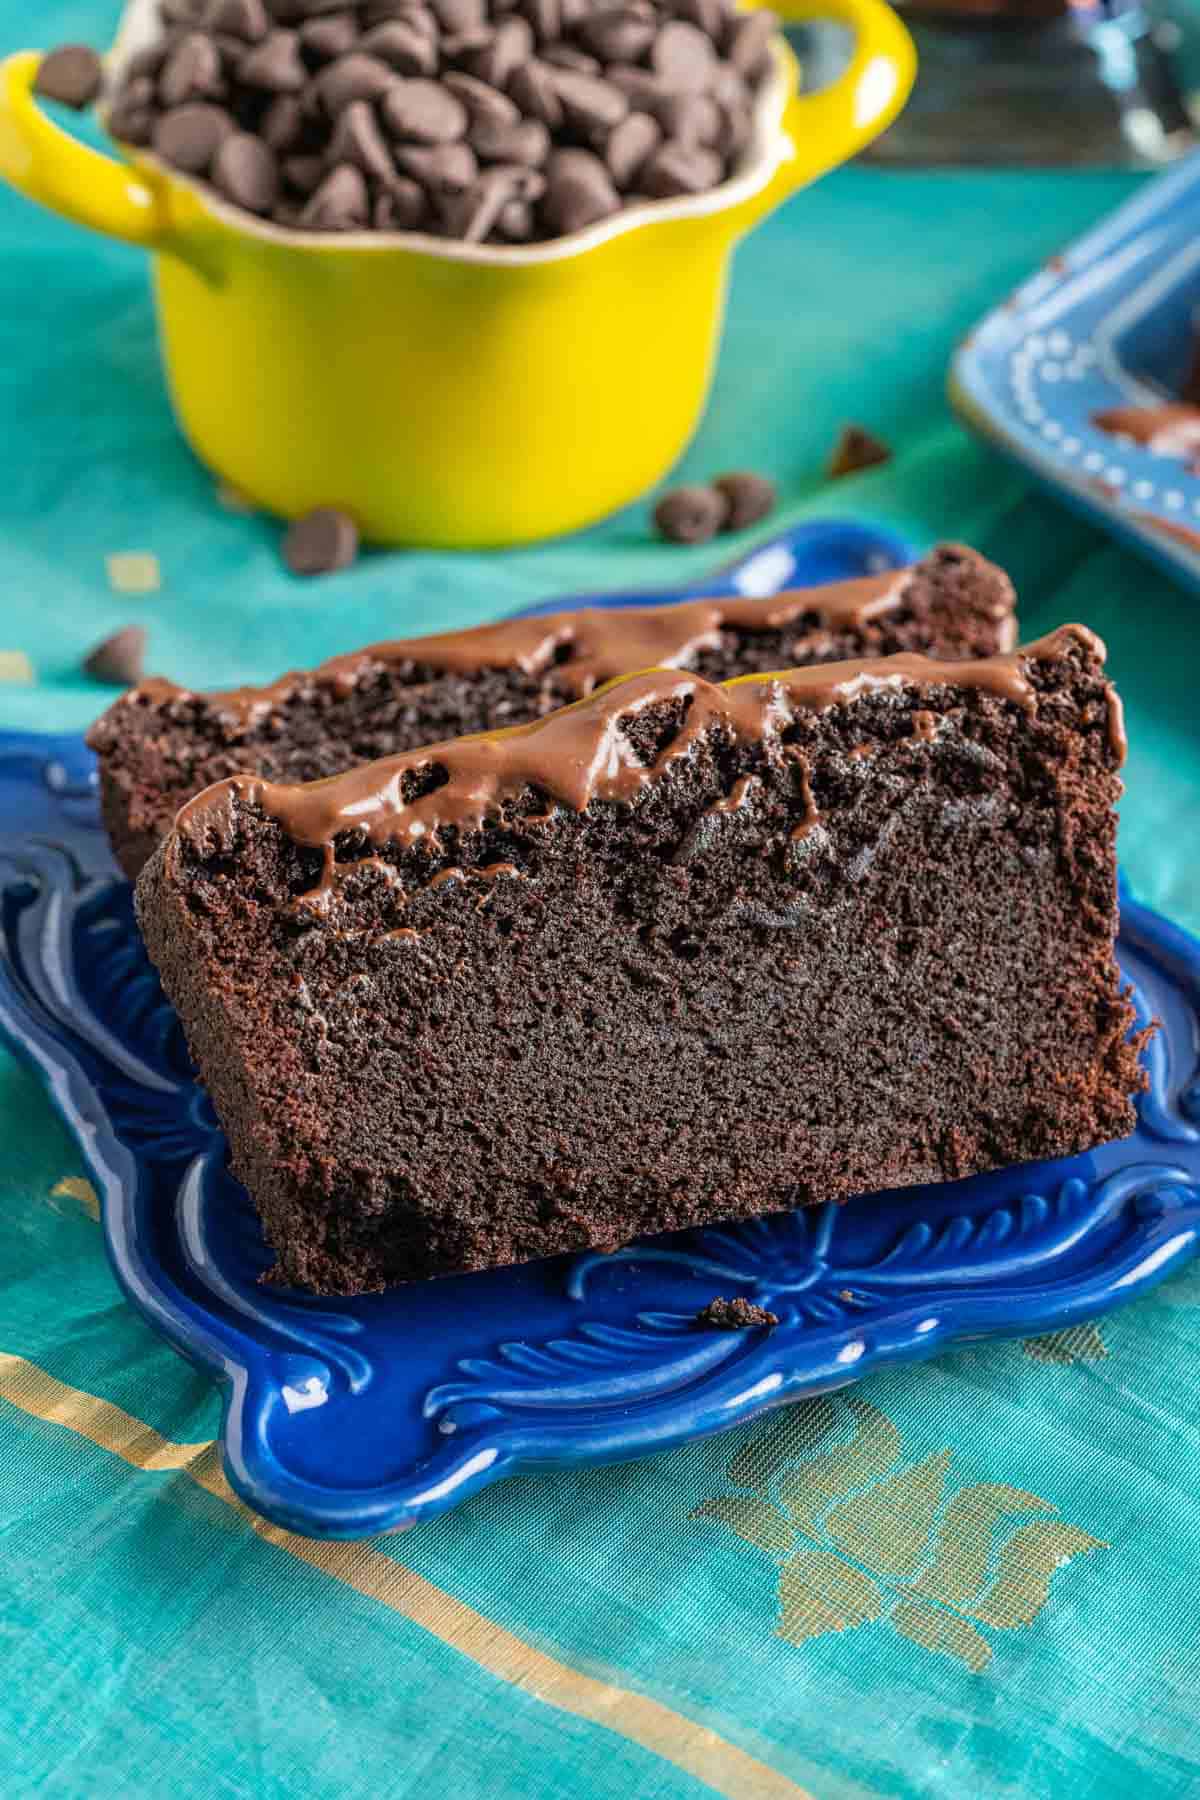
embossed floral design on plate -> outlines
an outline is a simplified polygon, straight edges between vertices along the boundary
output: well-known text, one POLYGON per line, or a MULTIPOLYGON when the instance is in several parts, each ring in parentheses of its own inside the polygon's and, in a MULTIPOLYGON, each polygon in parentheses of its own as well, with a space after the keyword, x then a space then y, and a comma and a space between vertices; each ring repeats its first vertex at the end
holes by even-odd
MULTIPOLYGON (((1026 1338, 1067 1330, 1149 1286, 1188 1259, 1200 1238, 1200 945, 1131 900, 1124 905, 1121 954, 1141 1015, 1166 1022, 1146 1054, 1151 1079, 1135 1137, 1082 1157, 640 1243, 613 1255, 565 1258, 331 1302, 259 1283, 269 1260, 250 1201, 225 1167, 225 1143, 191 1072, 179 1029, 134 930, 129 886, 115 878, 97 817, 92 762, 78 739, 0 736, 0 1028, 39 1073, 82 1148, 99 1198, 109 1256, 126 1295, 159 1332, 224 1383, 223 1455, 230 1481, 251 1506, 294 1531, 347 1538, 410 1525, 506 1473, 624 1459, 716 1431, 781 1402, 838 1389, 874 1367, 931 1356, 946 1345, 995 1333, 1026 1338), (780 1317, 776 1330, 699 1330, 695 1315, 717 1294, 747 1296, 780 1317)), ((797 579, 793 552, 777 560, 783 579, 797 579)))

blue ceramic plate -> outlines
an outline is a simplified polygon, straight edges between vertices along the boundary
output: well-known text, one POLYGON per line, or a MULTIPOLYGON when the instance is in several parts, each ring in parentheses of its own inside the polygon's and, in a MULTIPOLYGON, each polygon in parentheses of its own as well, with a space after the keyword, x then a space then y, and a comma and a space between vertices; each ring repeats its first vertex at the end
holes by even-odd
MULTIPOLYGON (((1141 907, 1125 904, 1120 955, 1142 1014, 1166 1021, 1147 1056, 1152 1081, 1135 1138, 1067 1161, 647 1241, 613 1255, 585 1255, 403 1288, 355 1301, 330 1302, 258 1283, 269 1261, 248 1196, 227 1172, 224 1140, 190 1071, 182 1036, 134 930, 129 885, 115 877, 97 817, 92 761, 79 739, 0 735, 0 1029, 37 1071, 84 1152, 102 1196, 105 1241, 123 1291, 153 1326, 223 1383, 225 1467, 236 1490, 263 1514, 303 1534, 352 1537, 409 1525, 507 1473, 624 1459, 715 1431, 789 1398, 842 1385, 883 1364, 926 1357, 968 1337, 1048 1331, 1094 1315, 1154 1283, 1193 1252, 1200 1230, 1200 945, 1141 907), (715 1295, 746 1295, 780 1316, 776 1331, 699 1331, 694 1315, 715 1295)), ((890 557, 888 546, 861 533, 840 538, 848 559, 825 574, 862 571, 864 555, 890 557)), ((803 579, 793 557, 784 580, 803 579)))
POLYGON ((1102 526, 1192 583, 1200 585, 1200 476, 1193 472, 1197 457, 1159 455, 1096 428, 1092 416, 1110 407, 1154 405, 1177 398, 1191 357, 1194 319, 1200 302, 1200 152, 1152 182, 1106 221, 1022 285, 971 334, 953 358, 950 397, 966 421, 1102 526))

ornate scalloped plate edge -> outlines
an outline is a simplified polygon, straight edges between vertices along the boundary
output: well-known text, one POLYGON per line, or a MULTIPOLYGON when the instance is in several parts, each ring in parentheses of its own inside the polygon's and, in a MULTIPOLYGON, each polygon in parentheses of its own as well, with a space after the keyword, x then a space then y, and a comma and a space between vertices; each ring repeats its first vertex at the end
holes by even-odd
POLYGON ((1151 1286, 1188 1258, 1200 1241, 1200 944, 1126 896, 1120 950, 1142 1014, 1166 1022, 1147 1055, 1151 1080, 1135 1137, 1081 1158, 646 1242, 609 1256, 585 1255, 333 1304, 258 1283, 268 1260, 249 1201, 225 1168, 224 1145, 133 927, 128 886, 114 879, 96 816, 92 767, 78 739, 8 735, 0 747, 0 1030, 38 1073, 78 1141, 101 1192, 106 1243, 119 1283, 135 1306, 180 1351, 213 1373, 226 1389, 222 1442, 227 1471, 241 1497, 269 1518, 307 1535, 357 1537, 413 1524, 507 1473, 625 1459, 716 1431, 783 1401, 841 1386, 885 1365, 924 1358, 976 1337, 1041 1333, 1095 1315, 1151 1286), (697 1331, 694 1314, 716 1293, 746 1295, 780 1315, 774 1332, 697 1331))
POLYGON ((1164 457, 1097 428, 1092 415, 1106 407, 1152 405, 1175 397, 1191 346, 1197 264, 1200 260, 1200 160, 1198 153, 1155 180, 1020 286, 973 329, 951 360, 950 400, 968 425, 1057 491, 1070 505, 1192 586, 1200 585, 1200 474, 1182 458, 1164 457))

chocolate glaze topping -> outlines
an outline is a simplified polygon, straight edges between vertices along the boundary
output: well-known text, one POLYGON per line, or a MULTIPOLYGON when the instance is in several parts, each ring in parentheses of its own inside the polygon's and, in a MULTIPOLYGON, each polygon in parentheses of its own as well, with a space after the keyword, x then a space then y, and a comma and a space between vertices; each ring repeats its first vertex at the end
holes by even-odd
MULTIPOLYGON (((379 643, 329 660, 310 671, 292 672, 267 685, 242 687, 203 695, 208 705, 249 730, 299 689, 322 685, 347 694, 372 667, 410 663, 436 673, 472 673, 488 668, 511 668, 533 677, 559 662, 558 678, 566 692, 582 698, 613 678, 638 668, 679 666, 706 648, 719 648, 722 629, 778 630, 809 614, 826 630, 855 629, 902 606, 911 568, 906 568, 806 590, 792 590, 763 598, 726 597, 635 608, 588 608, 530 618, 504 620, 459 632, 379 643)), ((141 682, 135 697, 153 704, 187 697, 190 691, 158 677, 141 682)), ((995 617, 1004 618, 1009 608, 998 600, 995 617)))
MULTIPOLYGON (((1102 663, 1106 652, 1100 639, 1081 625, 1068 625, 1015 652, 975 661, 944 663, 913 654, 820 665, 769 675, 747 675, 716 686, 691 673, 658 668, 616 681, 590 697, 532 723, 404 752, 320 781, 297 785, 274 784, 252 775, 236 775, 209 788, 182 807, 175 824, 183 838, 200 850, 232 841, 235 801, 257 805, 298 844, 326 852, 327 880, 333 880, 333 846, 339 834, 359 832, 375 847, 431 842, 443 828, 473 829, 531 788, 548 797, 547 821, 559 806, 582 812, 594 799, 629 803, 710 729, 720 728, 739 743, 778 739, 797 715, 848 704, 866 693, 937 688, 980 690, 1033 714, 1038 700, 1027 671, 1031 662, 1055 660, 1077 646, 1102 663), (689 703, 681 728, 652 767, 643 765, 622 725, 652 706, 683 699, 689 703), (415 776, 435 769, 447 778, 407 801, 415 776)), ((1118 764, 1125 748, 1118 698, 1108 687, 1109 745, 1118 764)))

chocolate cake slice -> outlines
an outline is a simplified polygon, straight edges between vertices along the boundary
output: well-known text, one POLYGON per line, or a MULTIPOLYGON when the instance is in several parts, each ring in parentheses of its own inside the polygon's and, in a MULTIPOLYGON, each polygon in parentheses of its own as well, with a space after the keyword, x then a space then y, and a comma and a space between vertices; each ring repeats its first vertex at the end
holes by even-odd
POLYGON ((908 654, 710 684, 690 671, 643 671, 537 723, 416 750, 303 787, 234 776, 190 801, 137 884, 140 923, 287 1282, 346 1295, 417 1277, 488 1267, 663 1230, 1065 1154, 1130 1132, 1141 1071, 1116 966, 1114 828, 1123 745, 1119 699, 1104 677, 1102 643, 1070 625, 1016 653, 953 665, 908 654))
POLYGON ((543 715, 621 674, 652 665, 693 668, 710 680, 857 655, 917 650, 940 656, 982 656, 1013 647, 1013 589, 1004 573, 967 548, 944 544, 911 569, 763 599, 729 598, 647 608, 595 609, 508 621, 451 634, 378 644, 261 687, 198 695, 161 680, 146 681, 118 701, 93 727, 88 741, 100 756, 102 814, 118 860, 132 879, 171 824, 179 806, 202 788, 234 772, 250 769, 275 781, 301 782, 327 776, 364 761, 465 733, 492 729, 543 715))

